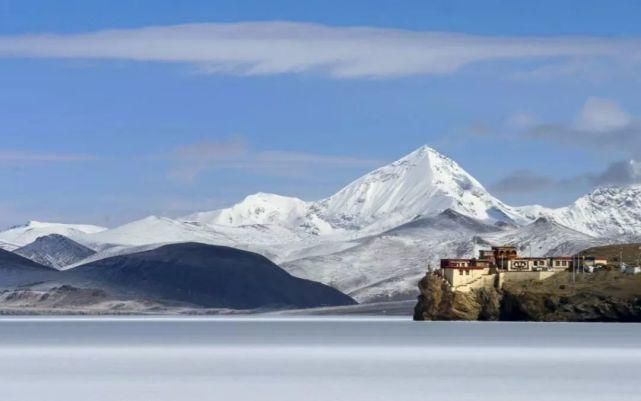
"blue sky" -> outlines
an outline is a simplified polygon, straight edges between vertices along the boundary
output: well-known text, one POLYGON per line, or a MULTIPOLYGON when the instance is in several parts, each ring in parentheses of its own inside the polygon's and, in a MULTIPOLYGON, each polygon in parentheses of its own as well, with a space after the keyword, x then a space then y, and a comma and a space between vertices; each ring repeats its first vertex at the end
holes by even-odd
POLYGON ((9 225, 32 219, 95 223, 111 226, 150 214, 173 216, 225 206, 259 190, 312 199, 325 197, 365 172, 427 144, 454 158, 498 197, 511 204, 565 205, 594 186, 637 182, 641 170, 636 163, 641 156, 639 92, 641 88, 641 3, 634 1, 531 2, 505 1, 69 1, 0 1, 0 207, 0 224, 9 225))

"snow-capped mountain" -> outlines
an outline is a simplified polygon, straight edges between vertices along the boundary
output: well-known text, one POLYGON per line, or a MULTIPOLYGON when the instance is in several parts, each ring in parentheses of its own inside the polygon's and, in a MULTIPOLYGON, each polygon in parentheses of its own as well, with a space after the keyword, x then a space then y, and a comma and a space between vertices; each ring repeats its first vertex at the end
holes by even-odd
POLYGON ((44 235, 59 233, 98 251, 83 262, 157 248, 163 244, 189 241, 230 246, 259 253, 280 264, 292 274, 335 286, 362 302, 413 297, 417 280, 430 264, 435 267, 441 257, 473 257, 480 248, 507 243, 518 245, 525 255, 569 254, 591 246, 641 238, 641 185, 613 188, 598 189, 567 207, 552 209, 537 205, 512 207, 495 198, 473 177, 451 159, 425 146, 398 160, 361 177, 328 198, 314 202, 272 194, 260 193, 248 196, 241 202, 228 208, 197 213, 177 219, 152 216, 108 230, 101 227, 68 225, 32 222, 0 233, 0 247, 15 249, 44 235))
POLYGON ((286 261, 281 265, 292 274, 331 285, 350 295, 360 302, 371 302, 401 299, 410 299, 415 296, 417 280, 424 275, 429 266, 438 266, 439 259, 447 255, 451 257, 474 256, 479 235, 501 232, 501 228, 469 217, 449 209, 435 216, 418 219, 382 233, 349 242, 351 246, 335 250, 328 249, 323 253, 319 252, 293 260, 286 261))
POLYGON ((494 245, 513 244, 519 247, 521 254, 535 256, 558 255, 570 255, 589 247, 613 243, 612 239, 597 238, 578 232, 545 218, 523 226, 511 227, 501 227, 481 221, 448 209, 436 216, 416 220, 380 234, 352 242, 352 246, 341 250, 303 257, 299 259, 286 261, 282 266, 295 275, 329 284, 337 288, 361 302, 376 302, 412 298, 415 294, 416 281, 425 274, 429 266, 436 267, 442 257, 475 257, 480 249, 486 249, 494 245))
POLYGON ((582 197, 569 206, 551 211, 551 216, 559 223, 590 235, 600 237, 641 236, 641 184, 618 187, 597 188, 589 194, 582 197))
POLYGON ((46 236, 40 237, 30 244, 12 251, 15 253, 42 265, 59 269, 84 259, 96 253, 95 251, 59 234, 51 234, 46 236))
POLYGON ((143 247, 147 250, 169 243, 192 242, 198 242, 208 244, 229 246, 260 253, 272 259, 276 259, 278 249, 287 244, 301 242, 301 236, 290 228, 277 224, 268 225, 258 224, 239 226, 208 224, 192 221, 177 220, 164 217, 150 216, 149 217, 134 221, 112 229, 89 235, 85 235, 79 242, 99 251, 91 259, 96 260, 103 255, 107 257, 126 254, 128 247, 134 248, 143 247))
POLYGON ((332 227, 311 211, 311 204, 295 197, 289 197, 266 193, 258 193, 246 197, 243 201, 229 208, 208 212, 197 213, 187 216, 182 220, 196 222, 207 225, 233 226, 235 227, 257 225, 277 225, 316 235, 328 234, 334 231, 332 227))
POLYGON ((326 235, 365 230, 369 233, 381 232, 420 217, 434 216, 448 208, 477 219, 490 222, 505 221, 520 224, 532 221, 517 210, 496 199, 474 178, 451 159, 429 147, 424 146, 399 160, 363 176, 328 198, 315 202, 308 202, 295 198, 263 193, 248 196, 245 200, 227 209, 192 214, 181 219, 206 225, 243 226, 259 224, 284 226, 300 232, 305 232, 317 235, 326 235))
POLYGON ((474 178, 451 159, 439 153, 430 147, 424 146, 390 165, 382 167, 358 179, 334 195, 313 205, 312 209, 333 226, 354 229, 372 228, 385 229, 407 222, 415 218, 435 215, 445 210, 450 209, 480 220, 489 221, 506 221, 522 223, 526 221, 518 212, 495 198, 474 178))
POLYGON ((93 225, 52 223, 35 221, 30 221, 26 224, 12 227, 4 231, 0 232, 0 247, 9 250, 13 250, 33 242, 38 238, 52 234, 59 234, 72 239, 80 238, 87 234, 93 234, 107 230, 107 228, 93 225))
POLYGON ((100 232, 85 238, 85 241, 90 241, 97 245, 102 244, 135 246, 146 245, 156 243, 169 243, 193 241, 208 243, 217 243, 226 244, 230 243, 225 236, 220 235, 199 225, 186 223, 164 217, 150 216, 139 220, 137 220, 112 229, 100 232))

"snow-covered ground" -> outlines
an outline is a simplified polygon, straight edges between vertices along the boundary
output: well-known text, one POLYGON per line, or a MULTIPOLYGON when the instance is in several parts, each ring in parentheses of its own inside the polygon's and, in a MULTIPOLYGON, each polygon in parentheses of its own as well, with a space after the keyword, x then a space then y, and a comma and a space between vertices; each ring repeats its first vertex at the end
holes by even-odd
POLYGON ((31 243, 40 237, 52 234, 59 234, 75 240, 88 234, 95 234, 107 230, 107 228, 93 225, 52 223, 35 221, 30 221, 23 225, 12 227, 4 231, 0 232, 0 248, 11 250, 24 246, 31 243))
POLYGON ((0 319, 0 385, 3 401, 78 400, 135 400, 139 401, 190 400, 341 401, 435 400, 450 401, 552 401, 639 400, 638 373, 641 369, 641 326, 634 324, 594 324, 443 322, 418 323, 396 318, 247 317, 211 319, 193 318, 166 319, 162 318, 76 318, 0 319))

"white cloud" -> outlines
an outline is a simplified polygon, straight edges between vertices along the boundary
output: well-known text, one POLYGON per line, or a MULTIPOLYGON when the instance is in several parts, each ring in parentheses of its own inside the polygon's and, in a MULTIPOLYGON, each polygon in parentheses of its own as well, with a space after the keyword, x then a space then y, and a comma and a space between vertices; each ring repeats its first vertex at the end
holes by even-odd
POLYGON ((566 122, 557 122, 539 123, 526 131, 526 135, 535 138, 554 140, 572 147, 588 147, 593 149, 613 151, 619 154, 626 154, 632 158, 641 158, 641 121, 638 117, 628 113, 613 100, 594 97, 589 97, 573 119, 566 122))
POLYGON ((606 133, 626 127, 632 122, 632 117, 626 112, 615 102, 611 100, 594 97, 590 97, 584 104, 576 119, 575 125, 577 129, 598 133, 606 133))
POLYGON ((340 78, 407 76, 411 75, 452 73, 469 64, 489 60, 571 58, 612 58, 638 61, 641 57, 641 41, 634 39, 579 37, 497 37, 362 27, 334 27, 316 24, 283 22, 249 22, 222 24, 213 23, 147 27, 134 29, 109 30, 79 34, 55 34, 8 36, 0 37, 0 57, 26 57, 92 59, 123 59, 128 60, 187 63, 198 66, 201 71, 221 74, 262 75, 316 71, 340 78))

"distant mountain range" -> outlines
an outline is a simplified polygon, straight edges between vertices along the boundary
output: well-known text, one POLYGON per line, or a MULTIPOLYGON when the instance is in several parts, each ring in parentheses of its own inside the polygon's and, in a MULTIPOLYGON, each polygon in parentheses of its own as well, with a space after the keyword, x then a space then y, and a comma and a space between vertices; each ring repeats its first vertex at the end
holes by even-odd
MULTIPOLYGON (((397 161, 363 176, 328 198, 314 202, 266 193, 251 194, 241 202, 226 209, 202 212, 175 219, 152 216, 111 229, 85 225, 71 225, 31 222, 0 233, 0 248, 15 250, 49 234, 61 234, 95 252, 83 259, 50 264, 66 270, 85 263, 153 249, 168 243, 191 242, 229 246, 262 254, 294 275, 328 284, 364 302, 414 298, 417 282, 429 265, 435 266, 440 258, 471 256, 479 249, 495 244, 516 244, 524 254, 541 255, 557 253, 570 254, 588 247, 619 242, 630 242, 641 237, 641 185, 599 188, 566 207, 553 209, 536 205, 517 207, 508 205, 493 196, 474 178, 451 159, 426 146, 397 161)), ((37 261, 49 257, 40 252, 37 261)))
POLYGON ((32 308, 42 306, 75 308, 79 305, 95 307, 100 303, 115 302, 155 303, 159 305, 222 309, 261 309, 301 308, 350 305, 355 304, 353 299, 333 288, 322 284, 292 276, 261 255, 232 248, 195 243, 182 243, 162 246, 152 250, 107 258, 62 271, 41 265, 8 251, 0 250, 0 306, 14 305, 21 301, 20 305, 32 308), (56 295, 58 305, 51 305, 48 299, 56 295), (72 302, 65 302, 65 298, 71 298, 72 302))

